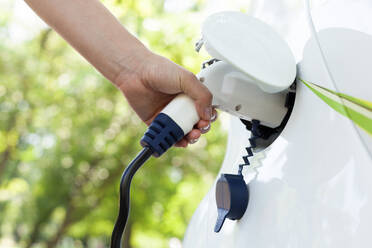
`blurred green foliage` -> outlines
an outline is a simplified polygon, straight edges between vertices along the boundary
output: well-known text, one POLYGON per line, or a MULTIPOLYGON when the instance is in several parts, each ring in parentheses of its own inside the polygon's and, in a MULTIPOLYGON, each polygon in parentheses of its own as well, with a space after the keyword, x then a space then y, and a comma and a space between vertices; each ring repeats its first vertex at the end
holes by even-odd
MULTIPOLYGON (((118 209, 118 189, 120 176, 124 168, 140 149, 139 141, 146 127, 128 106, 123 96, 74 51, 53 30, 45 29, 33 38, 14 44, 8 38, 12 15, 11 8, 0 10, 0 134, 0 247, 107 247, 118 209)), ((187 149, 173 149, 159 159, 151 159, 134 179, 132 191, 131 216, 125 235, 127 247, 168 247, 169 239, 182 239, 188 222, 201 199, 213 182, 224 155, 226 135, 218 121, 211 131, 196 144, 187 149)), ((203 6, 203 1, 193 1, 193 5, 179 13, 170 13, 164 10, 164 0, 118 0, 104 2, 124 24, 153 50, 197 73, 201 63, 207 57, 198 55, 193 51, 193 44, 199 36, 200 23, 194 16, 203 6)))

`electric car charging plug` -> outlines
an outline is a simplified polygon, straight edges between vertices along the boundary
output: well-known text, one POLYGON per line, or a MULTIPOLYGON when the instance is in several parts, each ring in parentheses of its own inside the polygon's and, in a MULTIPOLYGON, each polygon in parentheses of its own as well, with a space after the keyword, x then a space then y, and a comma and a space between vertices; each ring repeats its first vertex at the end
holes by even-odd
POLYGON ((129 214, 130 202, 130 187, 132 179, 137 170, 152 156, 156 157, 160 156, 192 130, 193 126, 200 120, 193 100, 184 94, 180 94, 171 101, 155 118, 142 138, 140 143, 143 147, 142 151, 131 162, 125 170, 121 178, 120 187, 119 212, 112 234, 111 241, 111 248, 121 248, 121 240, 129 214))
MULTIPOLYGON (((239 12, 228 11, 213 14, 204 21, 202 28, 202 40, 196 45, 197 52, 204 45, 208 53, 214 58, 203 65, 203 69, 197 75, 213 96, 212 104, 218 108, 238 117, 251 125, 253 134, 274 137, 270 134, 279 132, 288 119, 290 111, 285 105, 288 89, 294 81, 296 76, 296 61, 287 43, 268 25, 259 20, 239 12)), ((199 119, 194 103, 187 95, 179 95, 171 102, 163 110, 153 121, 141 141, 143 149, 124 171, 120 185, 120 208, 118 217, 112 234, 111 247, 116 248, 120 247, 121 239, 129 213, 129 203, 130 183, 135 173, 152 155, 156 157, 160 156, 172 146, 190 132, 199 119)), ((243 156, 244 164, 240 165, 238 175, 222 174, 216 185, 216 196, 219 215, 215 228, 216 233, 220 230, 225 218, 238 219, 242 217, 247 206, 249 192, 242 176, 243 167, 249 164, 248 158, 253 154, 251 149, 247 149, 248 156, 243 156)), ((255 136, 250 140, 252 147, 256 146, 257 140, 255 136)))

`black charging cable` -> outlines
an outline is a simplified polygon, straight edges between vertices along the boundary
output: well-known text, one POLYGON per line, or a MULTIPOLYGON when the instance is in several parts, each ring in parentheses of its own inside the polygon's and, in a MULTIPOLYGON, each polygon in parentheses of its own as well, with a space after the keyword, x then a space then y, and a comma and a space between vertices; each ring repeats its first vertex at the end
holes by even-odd
POLYGON ((121 179, 120 186, 119 213, 112 233, 111 242, 111 248, 121 248, 121 240, 127 221, 129 215, 130 201, 130 187, 132 179, 137 170, 150 158, 153 153, 151 149, 145 146, 140 153, 135 157, 128 166, 123 173, 121 179))
POLYGON ((120 248, 122 236, 128 219, 130 206, 130 187, 132 179, 137 170, 153 155, 155 157, 159 157, 172 146, 184 137, 184 133, 177 123, 167 115, 163 113, 160 113, 151 124, 141 140, 141 144, 144 148, 142 150, 128 166, 125 170, 121 178, 120 186, 119 213, 112 233, 111 242, 111 248, 120 248))

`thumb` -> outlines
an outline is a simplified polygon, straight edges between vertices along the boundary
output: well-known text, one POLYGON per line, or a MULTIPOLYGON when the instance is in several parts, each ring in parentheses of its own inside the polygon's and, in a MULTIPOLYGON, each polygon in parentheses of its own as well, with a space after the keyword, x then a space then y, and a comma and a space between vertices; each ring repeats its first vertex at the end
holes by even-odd
POLYGON ((210 120, 212 115, 212 107, 211 105, 213 96, 206 86, 201 83, 194 74, 186 70, 181 76, 179 82, 181 91, 183 92, 194 100, 200 118, 204 120, 210 120))

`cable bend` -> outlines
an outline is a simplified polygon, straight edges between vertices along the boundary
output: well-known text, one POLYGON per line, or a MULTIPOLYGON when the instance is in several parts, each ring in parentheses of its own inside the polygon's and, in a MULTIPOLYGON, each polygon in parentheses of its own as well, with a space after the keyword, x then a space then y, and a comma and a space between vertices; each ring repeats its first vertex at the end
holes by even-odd
POLYGON ((121 248, 121 240, 127 221, 129 215, 130 205, 130 187, 132 179, 137 170, 150 158, 153 153, 153 151, 149 148, 145 146, 142 150, 131 162, 125 170, 122 175, 120 185, 119 213, 117 217, 115 225, 112 233, 111 240, 111 248, 121 248))

